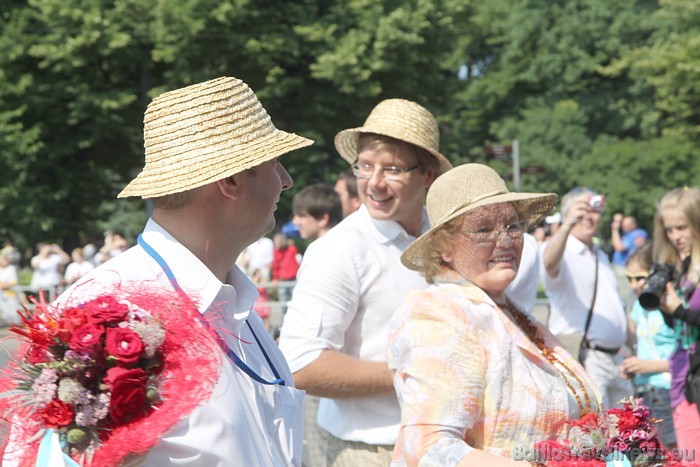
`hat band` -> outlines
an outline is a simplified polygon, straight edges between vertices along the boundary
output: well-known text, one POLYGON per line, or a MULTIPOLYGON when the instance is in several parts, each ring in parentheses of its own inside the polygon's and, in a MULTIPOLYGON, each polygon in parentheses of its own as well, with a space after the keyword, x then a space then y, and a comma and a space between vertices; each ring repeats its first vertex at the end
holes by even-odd
POLYGON ((441 219, 438 223, 443 223, 448 218, 469 205, 477 203, 485 199, 503 194, 507 194, 507 191, 494 191, 474 197, 466 204, 460 205, 453 208, 444 214, 441 219))

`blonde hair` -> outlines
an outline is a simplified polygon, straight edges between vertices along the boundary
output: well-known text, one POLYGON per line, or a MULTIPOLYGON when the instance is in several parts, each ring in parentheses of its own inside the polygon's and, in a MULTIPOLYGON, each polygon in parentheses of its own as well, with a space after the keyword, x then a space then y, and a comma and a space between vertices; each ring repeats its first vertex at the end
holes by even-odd
POLYGON ((655 263, 664 263, 677 265, 681 262, 678 251, 668 238, 666 232, 662 216, 666 213, 673 210, 680 212, 685 219, 693 235, 693 243, 691 247, 690 260, 688 271, 688 278, 695 284, 700 283, 700 189, 688 187, 674 189, 668 192, 658 201, 654 220, 654 241, 653 254, 655 263))
POLYGON ((435 278, 451 268, 449 264, 442 259, 442 252, 453 250, 454 240, 454 235, 462 225, 464 215, 458 217, 441 226, 432 233, 423 251, 422 263, 422 268, 418 270, 428 283, 434 283, 435 278))

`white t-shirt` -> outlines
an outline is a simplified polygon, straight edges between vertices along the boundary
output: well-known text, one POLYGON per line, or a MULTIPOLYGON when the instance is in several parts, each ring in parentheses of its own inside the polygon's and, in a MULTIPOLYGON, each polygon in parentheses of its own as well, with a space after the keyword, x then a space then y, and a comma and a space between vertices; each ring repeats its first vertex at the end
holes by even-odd
POLYGON ((270 238, 262 237, 245 249, 245 254, 248 259, 248 272, 251 273, 257 269, 266 268, 270 267, 274 257, 274 243, 270 238))
POLYGON ((94 270, 94 265, 88 261, 84 261, 80 263, 74 262, 70 263, 67 267, 64 275, 64 279, 69 283, 73 283, 83 276, 94 270))

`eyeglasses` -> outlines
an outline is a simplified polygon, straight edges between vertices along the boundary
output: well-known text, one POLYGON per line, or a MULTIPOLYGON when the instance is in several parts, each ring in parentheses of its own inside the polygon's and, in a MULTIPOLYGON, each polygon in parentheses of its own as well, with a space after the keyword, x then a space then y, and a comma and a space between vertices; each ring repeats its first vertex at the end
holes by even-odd
POLYGON ((501 236, 505 235, 513 240, 522 240, 523 235, 527 228, 527 222, 523 221, 517 221, 498 228, 490 226, 483 226, 476 230, 463 230, 462 233, 468 236, 477 242, 482 243, 492 243, 497 241, 501 236))
MULTIPOLYGON (((421 167, 420 163, 408 168, 405 168, 394 166, 379 167, 380 175, 386 180, 391 180, 395 181, 402 180, 403 175, 421 167)), ((374 175, 375 169, 373 165, 365 163, 360 163, 356 162, 352 167, 353 174, 359 179, 370 179, 374 175)))
POLYGON ((632 283, 647 279, 649 274, 639 273, 641 274, 632 274, 626 273, 626 277, 629 283, 632 283))

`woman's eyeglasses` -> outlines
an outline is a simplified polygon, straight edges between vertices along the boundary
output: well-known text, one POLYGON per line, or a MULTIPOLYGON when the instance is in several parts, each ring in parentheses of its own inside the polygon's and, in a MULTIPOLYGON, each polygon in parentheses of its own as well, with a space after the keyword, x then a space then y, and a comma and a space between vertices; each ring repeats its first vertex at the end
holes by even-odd
POLYGON ((462 233, 470 237, 474 240, 481 243, 489 243, 496 242, 500 237, 504 235, 514 240, 521 240, 527 228, 527 223, 524 221, 517 221, 501 227, 483 226, 479 229, 462 231, 462 233))
POLYGON ((646 280, 648 278, 648 274, 634 274, 626 273, 626 277, 629 283, 634 283, 642 280, 646 280))

